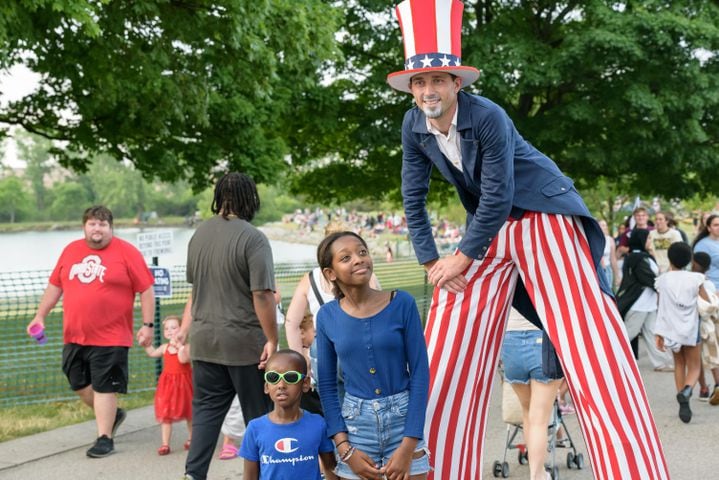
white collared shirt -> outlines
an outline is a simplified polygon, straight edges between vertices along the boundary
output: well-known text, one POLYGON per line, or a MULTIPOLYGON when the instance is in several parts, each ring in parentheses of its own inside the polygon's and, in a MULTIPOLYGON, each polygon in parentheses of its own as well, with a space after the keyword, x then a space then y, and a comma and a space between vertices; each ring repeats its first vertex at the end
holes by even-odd
POLYGON ((443 134, 432 126, 429 119, 426 116, 426 123, 428 132, 434 135, 436 139, 440 150, 447 158, 459 171, 463 170, 461 161, 460 138, 457 132, 457 116, 459 106, 457 105, 447 136, 443 134))

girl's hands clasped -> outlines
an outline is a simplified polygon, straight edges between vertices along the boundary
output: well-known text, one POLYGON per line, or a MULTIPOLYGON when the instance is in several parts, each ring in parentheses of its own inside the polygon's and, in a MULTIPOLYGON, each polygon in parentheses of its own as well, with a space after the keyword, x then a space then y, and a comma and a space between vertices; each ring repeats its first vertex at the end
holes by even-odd
POLYGON ((362 478, 373 479, 381 478, 382 474, 373 461, 368 455, 360 450, 356 449, 352 455, 345 463, 350 467, 353 472, 362 478))
POLYGON ((400 445, 391 456, 384 467, 379 470, 388 480, 408 480, 410 477, 410 469, 415 447, 416 449, 417 439, 404 437, 400 445))

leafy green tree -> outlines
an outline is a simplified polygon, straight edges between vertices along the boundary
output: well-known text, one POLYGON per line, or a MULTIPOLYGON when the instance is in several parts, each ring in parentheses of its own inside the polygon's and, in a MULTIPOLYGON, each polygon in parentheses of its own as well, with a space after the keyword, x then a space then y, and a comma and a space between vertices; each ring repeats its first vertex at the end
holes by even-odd
POLYGON ((0 71, 20 62, 42 76, 36 92, 0 108, 0 124, 20 125, 30 132, 65 143, 54 152, 62 165, 84 173, 96 154, 108 154, 118 160, 130 160, 143 175, 170 181, 188 177, 198 191, 210 184, 216 169, 240 170, 251 174, 258 182, 272 180, 285 166, 287 128, 285 119, 293 115, 295 106, 309 85, 319 82, 323 64, 335 54, 334 37, 338 15, 336 9, 323 0, 190 0, 184 1, 146 0, 138 2, 69 0, 30 0, 0 3, 0 71))
POLYGON ((80 218, 83 211, 93 203, 87 188, 78 181, 64 181, 55 185, 50 192, 51 202, 49 208, 49 215, 52 220, 76 220, 80 218))
POLYGON ((126 218, 139 217, 146 209, 146 193, 147 185, 140 172, 131 166, 118 162, 106 155, 101 155, 94 158, 86 176, 92 185, 93 198, 94 202, 104 205, 111 209, 115 218, 126 218))
POLYGON ((45 184, 45 176, 52 170, 50 152, 53 147, 50 141, 40 136, 27 133, 18 128, 15 135, 15 141, 17 148, 19 159, 26 162, 25 175, 30 184, 33 193, 38 214, 41 216, 45 213, 47 190, 45 184))
POLYGON ((4 169, 7 168, 4 161, 5 155, 5 141, 6 140, 1 137, 0 138, 0 168, 4 169))
POLYGON ((22 220, 30 214, 31 210, 31 200, 21 179, 14 175, 0 179, 0 221, 12 223, 22 220))
MULTIPOLYGON (((606 0, 568 1, 514 1, 476 0, 464 2, 463 64, 476 66, 483 72, 479 82, 467 90, 486 96, 507 110, 523 136, 556 161, 566 173, 589 187, 601 176, 621 180, 622 187, 645 195, 658 194, 673 198, 719 189, 719 120, 719 6, 718 2, 656 0, 617 2, 606 0)), ((403 61, 399 27, 392 14, 393 1, 357 0, 345 3, 345 20, 341 34, 342 60, 334 63, 333 81, 308 90, 293 135, 294 191, 306 192, 311 198, 342 199, 363 194, 381 197, 397 190, 400 177, 400 125, 404 111, 411 106, 411 96, 392 92, 385 82, 386 74, 402 69, 403 61)))
POLYGON ((619 182, 611 181, 605 177, 598 177, 593 181, 591 185, 579 185, 580 190, 582 191, 584 200, 590 210, 596 218, 605 220, 610 231, 614 231, 615 227, 624 220, 623 215, 619 212, 624 205, 633 200, 634 197, 629 194, 631 190, 627 190, 625 186, 619 182))
POLYGON ((280 187, 259 184, 257 187, 261 203, 261 207, 252 223, 259 225, 270 222, 279 221, 284 214, 291 213, 298 208, 302 208, 306 206, 297 199, 290 196, 283 192, 280 187))
POLYGON ((173 183, 157 183, 150 185, 146 185, 145 189, 147 200, 147 210, 154 211, 161 217, 171 215, 185 217, 193 215, 197 209, 198 200, 199 196, 193 193, 192 189, 187 182, 180 181, 173 183))

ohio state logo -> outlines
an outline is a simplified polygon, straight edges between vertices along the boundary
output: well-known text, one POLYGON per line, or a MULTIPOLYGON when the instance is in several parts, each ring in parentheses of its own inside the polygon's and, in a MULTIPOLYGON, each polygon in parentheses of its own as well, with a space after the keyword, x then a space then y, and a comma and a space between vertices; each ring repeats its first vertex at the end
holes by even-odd
POLYGON ((104 277, 107 267, 102 265, 102 259, 97 255, 88 255, 79 263, 72 265, 69 274, 69 281, 76 277, 82 283, 89 284, 97 278, 102 283, 104 283, 104 277))
POLYGON ((297 450, 299 447, 297 446, 298 440, 293 438, 284 438, 276 441, 274 445, 275 450, 281 453, 291 453, 297 450))

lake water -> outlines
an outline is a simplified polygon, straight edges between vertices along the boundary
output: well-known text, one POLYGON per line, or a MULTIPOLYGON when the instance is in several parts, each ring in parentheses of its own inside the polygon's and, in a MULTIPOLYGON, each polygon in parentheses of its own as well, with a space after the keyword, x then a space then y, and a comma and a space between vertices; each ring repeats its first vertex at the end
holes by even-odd
MULTIPOLYGON (((0 272, 44 270, 49 270, 53 268, 63 249, 71 241, 82 238, 82 232, 79 227, 78 230, 8 233, 0 234, 0 272)), ((173 242, 170 254, 159 256, 159 265, 169 267, 186 264, 187 245, 195 230, 190 228, 119 228, 114 231, 116 236, 137 245, 137 234, 161 231, 173 231, 173 242)), ((271 240, 271 244, 275 263, 313 262, 316 258, 316 246, 310 245, 271 240)))

